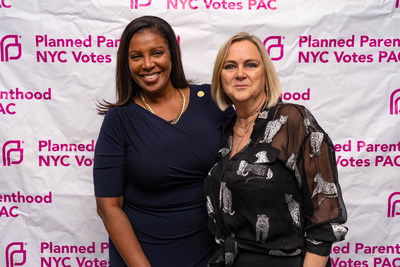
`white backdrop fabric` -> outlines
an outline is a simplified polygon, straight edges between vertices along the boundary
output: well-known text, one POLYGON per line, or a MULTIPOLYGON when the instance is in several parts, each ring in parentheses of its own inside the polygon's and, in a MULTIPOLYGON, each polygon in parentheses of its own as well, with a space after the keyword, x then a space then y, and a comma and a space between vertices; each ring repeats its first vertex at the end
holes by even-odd
POLYGON ((284 101, 302 104, 309 108, 335 144, 339 177, 348 211, 349 232, 345 241, 335 244, 331 252, 332 266, 349 267, 368 266, 391 267, 400 265, 400 9, 399 0, 160 0, 92 0, 70 1, 39 0, 34 1, 0 0, 0 154, 0 267, 29 266, 86 266, 108 266, 107 234, 96 212, 92 179, 93 149, 103 117, 96 114, 96 104, 99 99, 115 100, 115 68, 117 47, 122 30, 133 19, 143 15, 161 16, 171 24, 179 38, 185 70, 188 78, 199 83, 210 83, 212 70, 217 51, 224 41, 237 32, 246 31, 263 40, 273 60, 282 83, 284 101))

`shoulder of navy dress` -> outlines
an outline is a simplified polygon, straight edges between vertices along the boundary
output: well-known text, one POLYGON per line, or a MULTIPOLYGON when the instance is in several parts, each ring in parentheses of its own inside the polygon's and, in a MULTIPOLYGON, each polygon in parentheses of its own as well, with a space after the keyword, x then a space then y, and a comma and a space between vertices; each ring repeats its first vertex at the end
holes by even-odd
POLYGON ((211 85, 209 84, 190 84, 189 86, 191 90, 191 92, 193 92, 198 96, 200 96, 203 92, 205 97, 206 95, 211 97, 211 85))
POLYGON ((117 106, 115 107, 111 107, 104 116, 104 117, 100 130, 99 134, 99 138, 98 140, 105 136, 113 136, 117 139, 121 140, 121 143, 124 138, 123 135, 124 131, 124 125, 123 120, 124 122, 123 109, 126 107, 121 107, 117 106))
POLYGON ((105 114, 104 116, 107 117, 113 117, 118 116, 121 107, 117 106, 114 106, 114 107, 109 108, 105 114))
POLYGON ((227 119, 232 117, 235 113, 232 107, 229 107, 227 110, 223 111, 220 110, 212 98, 211 93, 211 85, 209 84, 191 84, 190 86, 191 90, 191 94, 193 94, 193 98, 192 96, 191 99, 196 99, 196 102, 200 104, 202 108, 207 109, 207 112, 216 119, 219 120, 225 121, 227 119))
POLYGON ((114 118, 122 117, 123 113, 127 112, 127 110, 135 109, 136 107, 140 107, 132 101, 122 106, 116 106, 112 107, 106 112, 105 117, 114 118))
POLYGON ((120 107, 110 107, 105 114, 103 119, 102 128, 103 128, 110 124, 114 124, 116 120, 119 120, 120 116, 120 107))
POLYGON ((200 85, 196 84, 192 84, 190 85, 191 99, 195 100, 195 102, 200 103, 202 104, 200 105, 211 105, 216 106, 213 100, 212 101, 210 85, 208 84, 202 84, 200 85))

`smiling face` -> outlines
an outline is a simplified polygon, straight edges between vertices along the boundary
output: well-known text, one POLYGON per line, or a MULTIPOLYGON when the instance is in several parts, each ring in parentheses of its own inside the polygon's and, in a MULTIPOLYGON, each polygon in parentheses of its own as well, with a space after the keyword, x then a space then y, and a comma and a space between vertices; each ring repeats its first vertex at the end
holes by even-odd
POLYGON ((266 77, 264 65, 260 54, 256 45, 247 40, 244 40, 233 43, 229 49, 226 59, 225 59, 221 73, 221 83, 225 94, 230 98, 234 105, 247 104, 251 105, 258 102, 257 99, 264 98, 266 94, 265 90, 266 82, 266 77))
POLYGON ((149 30, 136 32, 132 37, 129 46, 129 54, 128 56, 130 72, 134 80, 141 88, 145 93, 156 93, 169 88, 173 88, 170 78, 170 75, 172 66, 169 48, 167 41, 159 33, 149 30))

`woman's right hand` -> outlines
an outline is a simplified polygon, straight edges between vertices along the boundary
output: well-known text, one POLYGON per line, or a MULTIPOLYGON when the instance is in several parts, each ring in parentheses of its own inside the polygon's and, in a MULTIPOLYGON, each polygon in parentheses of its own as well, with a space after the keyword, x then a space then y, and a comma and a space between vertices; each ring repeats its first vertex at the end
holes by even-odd
POLYGON ((111 239, 118 250, 119 253, 129 267, 149 267, 151 266, 139 243, 129 220, 122 208, 124 197, 96 197, 97 212, 101 218, 106 229, 111 239))

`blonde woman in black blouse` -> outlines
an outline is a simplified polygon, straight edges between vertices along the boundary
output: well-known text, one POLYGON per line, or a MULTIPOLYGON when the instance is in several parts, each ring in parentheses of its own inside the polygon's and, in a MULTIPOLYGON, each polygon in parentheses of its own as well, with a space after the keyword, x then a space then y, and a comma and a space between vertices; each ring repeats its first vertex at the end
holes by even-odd
POLYGON ((348 230, 343 224, 346 220, 346 211, 338 181, 333 144, 329 137, 318 124, 310 112, 303 106, 281 102, 280 97, 281 90, 279 79, 265 48, 259 39, 246 33, 239 33, 228 40, 219 51, 214 68, 212 86, 212 97, 222 111, 233 103, 237 115, 225 124, 223 146, 220 152, 220 160, 211 170, 205 182, 205 190, 209 220, 209 228, 220 248, 209 261, 209 266, 221 266, 316 267, 330 266, 329 253, 333 242, 343 240, 348 230))

